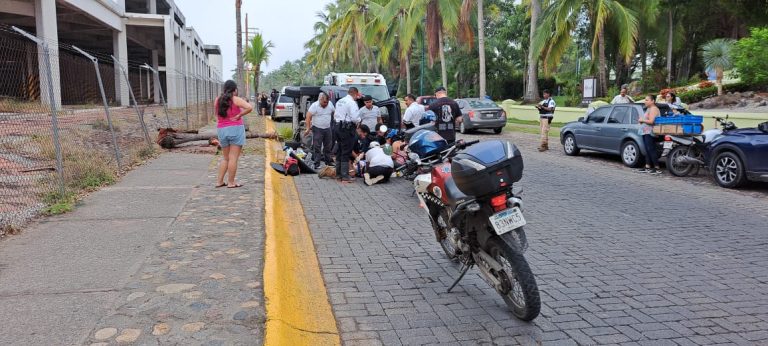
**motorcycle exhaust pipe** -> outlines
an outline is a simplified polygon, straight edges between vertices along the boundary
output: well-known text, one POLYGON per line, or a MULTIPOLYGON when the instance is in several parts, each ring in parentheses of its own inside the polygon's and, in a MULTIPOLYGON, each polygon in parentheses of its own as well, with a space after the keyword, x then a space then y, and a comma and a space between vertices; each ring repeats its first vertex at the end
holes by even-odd
POLYGON ((692 157, 686 156, 681 156, 683 157, 679 157, 676 159, 677 163, 681 164, 694 165, 704 165, 703 161, 692 157))

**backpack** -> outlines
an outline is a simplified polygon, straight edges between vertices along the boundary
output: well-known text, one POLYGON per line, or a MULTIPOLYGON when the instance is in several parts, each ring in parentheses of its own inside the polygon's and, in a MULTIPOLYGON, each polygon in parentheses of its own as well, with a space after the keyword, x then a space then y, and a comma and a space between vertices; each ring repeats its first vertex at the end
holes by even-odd
POLYGON ((296 159, 291 157, 287 157, 283 166, 285 170, 285 175, 287 175, 296 176, 300 174, 300 168, 296 159))

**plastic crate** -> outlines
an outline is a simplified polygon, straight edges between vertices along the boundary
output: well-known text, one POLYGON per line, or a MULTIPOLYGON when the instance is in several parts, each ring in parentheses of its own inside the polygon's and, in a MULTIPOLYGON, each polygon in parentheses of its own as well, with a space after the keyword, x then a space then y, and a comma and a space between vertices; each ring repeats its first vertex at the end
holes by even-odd
POLYGON ((683 125, 682 126, 683 134, 700 134, 702 131, 702 125, 696 124, 685 124, 683 125))
POLYGON ((656 117, 654 124, 660 125, 671 124, 695 125, 703 123, 703 116, 687 115, 683 115, 681 116, 660 117, 656 117))

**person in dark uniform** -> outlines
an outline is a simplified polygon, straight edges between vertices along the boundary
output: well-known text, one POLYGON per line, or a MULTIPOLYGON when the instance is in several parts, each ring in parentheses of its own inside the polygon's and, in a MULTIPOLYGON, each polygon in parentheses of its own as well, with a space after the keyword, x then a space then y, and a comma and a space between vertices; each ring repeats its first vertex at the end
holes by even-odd
POLYGON ((334 137, 337 143, 336 162, 336 177, 343 182, 352 182, 353 180, 349 174, 349 158, 351 157, 356 139, 355 131, 360 122, 359 109, 357 101, 359 97, 359 90, 355 87, 350 87, 348 91, 348 95, 336 102, 336 110, 334 114, 335 125, 334 132, 334 137))
POLYGON ((437 99, 427 108, 436 115, 435 124, 437 133, 446 140, 449 144, 453 144, 455 141, 455 131, 456 123, 463 121, 460 108, 456 101, 448 97, 446 90, 442 85, 435 90, 435 96, 437 99))

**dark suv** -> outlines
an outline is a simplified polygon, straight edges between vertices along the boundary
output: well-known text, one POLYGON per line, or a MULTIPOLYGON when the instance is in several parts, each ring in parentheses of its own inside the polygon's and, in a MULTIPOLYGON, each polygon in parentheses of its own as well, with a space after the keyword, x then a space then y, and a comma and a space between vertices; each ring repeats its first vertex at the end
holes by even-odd
POLYGON ((740 186, 747 180, 768 182, 768 122, 760 124, 757 128, 747 128, 725 131, 711 142, 704 154, 705 162, 709 163, 710 170, 715 181, 722 187, 733 188, 740 186))

